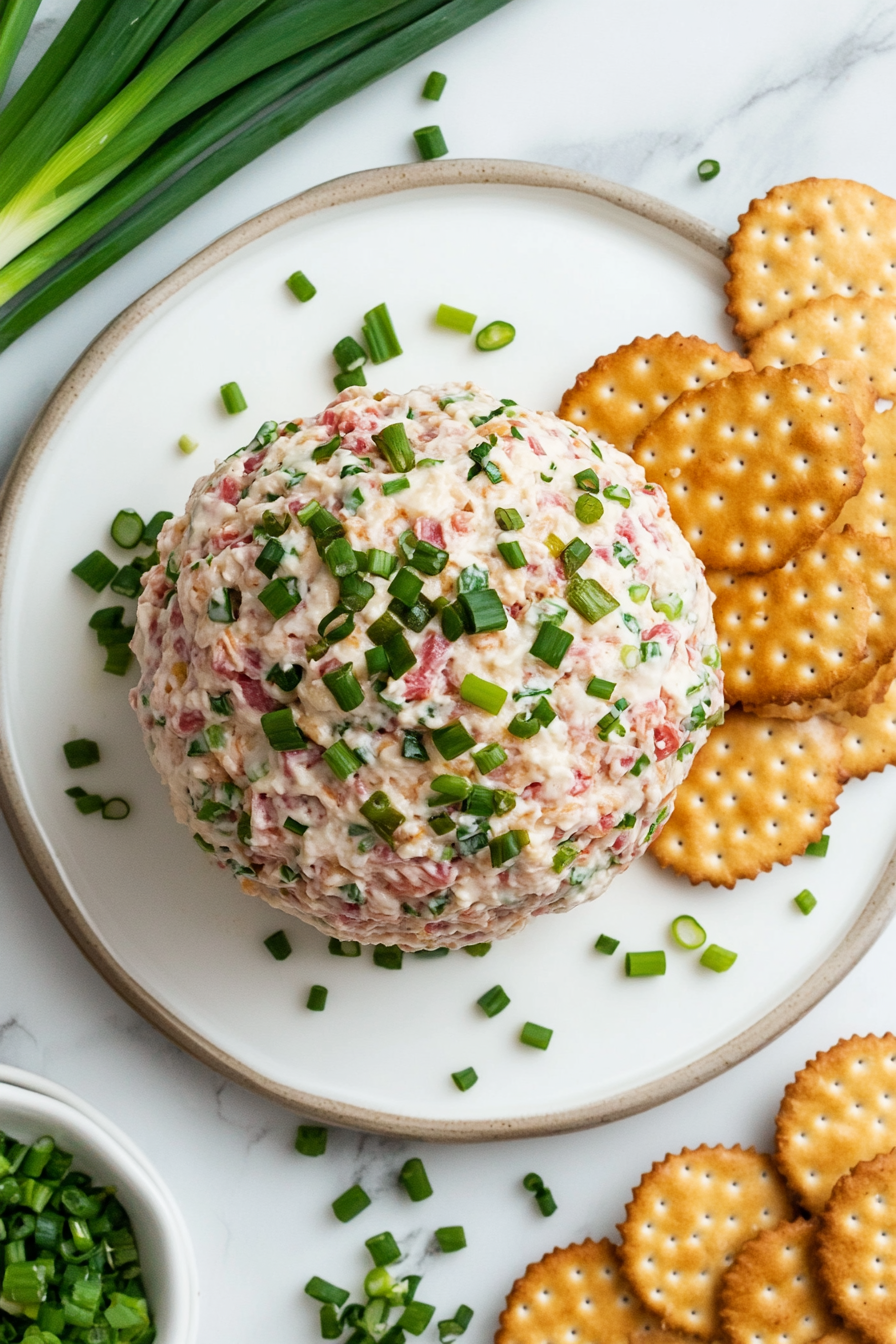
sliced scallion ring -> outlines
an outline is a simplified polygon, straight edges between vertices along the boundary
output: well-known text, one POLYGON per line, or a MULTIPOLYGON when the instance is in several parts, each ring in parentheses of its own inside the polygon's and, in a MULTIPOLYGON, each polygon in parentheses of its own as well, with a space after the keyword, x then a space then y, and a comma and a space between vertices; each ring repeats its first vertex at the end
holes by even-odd
POLYGON ((513 341, 516 335, 515 326, 505 321, 493 321, 480 330, 476 337, 475 342, 477 348, 482 351, 491 351, 503 348, 513 341))
POLYGON ((130 806, 124 798, 114 797, 105 801, 102 807, 102 817, 105 819, 118 821, 127 818, 131 810, 130 806))
POLYGON ((698 164, 697 171, 698 176, 701 181, 708 181, 718 176, 721 170, 719 162, 713 159, 704 159, 698 164))
POLYGON ((706 933, 702 926, 692 917, 688 915, 681 915, 674 920, 671 925, 672 936, 678 945, 687 950, 695 950, 701 947, 706 941, 706 933))

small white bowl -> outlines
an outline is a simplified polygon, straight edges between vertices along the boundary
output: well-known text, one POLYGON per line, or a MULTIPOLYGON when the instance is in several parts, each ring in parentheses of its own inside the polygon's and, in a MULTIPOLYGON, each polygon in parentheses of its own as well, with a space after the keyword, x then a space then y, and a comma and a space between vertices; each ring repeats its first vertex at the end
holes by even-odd
POLYGON ((0 1130, 29 1144, 45 1133, 51 1135, 61 1148, 74 1153, 74 1166, 86 1172, 98 1183, 114 1185, 134 1227, 150 1308, 157 1330, 157 1344, 195 1344, 198 1322, 198 1279, 191 1242, 180 1211, 157 1172, 130 1139, 101 1114, 73 1094, 46 1079, 6 1066, 0 1066, 0 1130))

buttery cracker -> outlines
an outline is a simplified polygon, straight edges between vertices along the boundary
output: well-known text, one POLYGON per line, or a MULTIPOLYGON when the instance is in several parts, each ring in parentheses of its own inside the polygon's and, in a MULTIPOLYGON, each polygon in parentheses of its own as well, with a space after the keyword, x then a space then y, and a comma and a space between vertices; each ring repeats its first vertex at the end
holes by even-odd
POLYGON ((849 684, 845 682, 834 688, 831 697, 780 705, 744 706, 747 712, 761 717, 789 719, 793 721, 803 721, 818 715, 823 715, 839 721, 839 715, 863 716, 884 700, 896 677, 896 656, 877 671, 871 681, 858 689, 841 692, 841 687, 849 684))
POLYGON ((753 200, 739 220, 740 227, 732 237, 726 264, 732 277, 725 287, 729 300, 727 311, 735 320, 735 333, 748 339, 811 300, 834 294, 896 297, 896 201, 863 184, 849 180, 812 178, 772 188, 765 198, 753 200))
POLYGON ((863 426, 875 415, 878 395, 865 370, 860 364, 850 360, 830 358, 823 358, 816 361, 814 367, 824 373, 834 390, 849 397, 863 426))
POLYGON ((882 770, 889 764, 896 764, 896 685, 892 684, 882 702, 873 706, 862 717, 841 712, 833 715, 835 721, 846 730, 842 743, 842 772, 845 777, 864 779, 868 774, 882 770))
POLYGON ((762 1230, 793 1216, 788 1196, 771 1159, 751 1149, 703 1146, 656 1162, 637 1187, 619 1229, 623 1238, 619 1254, 625 1275, 647 1307, 660 1316, 665 1326, 710 1340, 719 1337, 719 1292, 722 1276, 745 1242, 762 1230))
POLYGON ((699 388, 732 372, 751 369, 750 361, 696 336, 686 337, 677 332, 669 336, 637 337, 633 342, 597 359, 590 369, 578 375, 574 386, 564 394, 559 411, 561 417, 588 430, 625 452, 630 452, 636 436, 685 391, 699 388))
POLYGON ((598 1242, 590 1240, 548 1253, 538 1263, 529 1265, 524 1275, 514 1283, 500 1318, 495 1344, 543 1344, 547 1341, 575 1340, 575 1344, 628 1344, 630 1335, 651 1319, 623 1277, 616 1246, 605 1238, 598 1242))
POLYGON ((893 1344, 896 1339, 896 1150, 862 1161, 837 1181, 822 1215, 817 1241, 819 1275, 833 1309, 870 1344, 893 1344))
POLYGON ((724 1277, 720 1297, 720 1314, 727 1344, 811 1344, 837 1328, 839 1324, 831 1314, 814 1271, 817 1220, 797 1219, 763 1231, 744 1245, 724 1277))
POLYGON ((666 490, 672 515, 699 558, 709 567, 759 574, 775 568, 811 544, 833 523, 846 501, 859 491, 864 475, 861 423, 849 398, 833 390, 824 372, 802 365, 793 369, 734 373, 695 392, 686 392, 635 440, 633 455, 648 477, 666 490))
POLYGON ((819 1054, 804 1067, 787 1087, 776 1120, 776 1162, 799 1203, 812 1213, 821 1214, 837 1181, 858 1163, 896 1146, 896 1037, 890 1034, 881 1036, 852 1037, 819 1054))
POLYGON ((752 339, 748 346, 751 360, 756 368, 803 366, 827 358, 852 360, 863 367, 879 398, 889 398, 896 395, 896 298, 869 298, 865 293, 848 299, 837 295, 814 300, 781 319, 752 339))
POLYGON ((865 477, 858 493, 846 502, 835 524, 838 528, 849 523, 863 532, 889 536, 896 539, 896 407, 876 414, 866 422, 864 431, 865 477))
POLYGON ((707 571, 707 580, 715 595, 714 617, 725 678, 726 699, 746 705, 782 704, 828 696, 858 668, 867 651, 872 604, 864 585, 857 581, 848 545, 840 536, 830 534, 780 568, 764 575, 743 575, 722 571, 707 571))
POLYGON ((822 835, 836 809, 841 785, 839 770, 840 744, 844 729, 818 717, 805 723, 762 719, 732 709, 697 755, 687 778, 677 790, 673 814, 650 848, 659 863, 696 883, 703 881, 732 888, 739 878, 754 878, 777 862, 786 865, 822 835))

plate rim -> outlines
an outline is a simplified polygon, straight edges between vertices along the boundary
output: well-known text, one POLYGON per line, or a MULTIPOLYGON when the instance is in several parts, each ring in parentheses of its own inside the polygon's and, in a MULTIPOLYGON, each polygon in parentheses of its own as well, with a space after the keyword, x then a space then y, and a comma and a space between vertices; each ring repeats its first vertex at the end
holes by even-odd
MULTIPOLYGON (((799 988, 735 1038, 666 1075, 596 1102, 542 1115, 471 1120, 406 1116, 312 1095, 269 1078, 213 1043, 177 1017, 119 965, 70 896, 27 805, 13 767, 4 718, 0 717, 0 806, 27 869, 62 925, 97 971, 126 1002, 169 1039, 221 1075, 299 1113, 340 1126, 431 1141, 472 1142, 560 1134, 604 1124, 651 1108, 707 1082, 764 1047, 798 1021, 855 967, 896 913, 896 855, 892 856, 863 909, 839 945, 799 988)), ((193 256, 131 304, 96 337, 63 378, 26 435, 0 490, 0 603, 6 590, 10 538, 30 479, 41 456, 83 392, 113 354, 143 321, 176 297, 185 286, 244 247, 293 220, 341 205, 419 188, 452 185, 498 184, 566 190, 598 198, 668 229, 720 260, 727 252, 727 239, 722 232, 662 199, 586 172, 519 160, 445 159, 357 172, 317 185, 272 207, 232 229, 193 256)), ((6 651, 0 634, 0 681, 6 651)))

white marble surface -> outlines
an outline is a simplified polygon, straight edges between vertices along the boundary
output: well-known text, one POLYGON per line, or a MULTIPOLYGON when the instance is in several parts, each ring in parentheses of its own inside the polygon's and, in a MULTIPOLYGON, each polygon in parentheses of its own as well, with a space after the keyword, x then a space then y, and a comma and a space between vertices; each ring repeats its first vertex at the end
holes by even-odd
MULTIPOLYGON (((460 1149, 333 1132, 325 1159, 303 1159, 290 1150, 296 1117, 218 1078, 173 1047, 118 1000, 75 949, 40 898, 6 832, 0 835, 0 1059, 54 1077, 99 1106, 134 1137, 160 1169, 184 1209, 196 1246, 203 1288, 202 1344, 244 1344, 248 1340, 304 1341, 318 1337, 314 1310, 300 1290, 311 1272, 357 1288, 366 1266, 363 1238, 388 1227, 408 1251, 408 1269, 426 1272, 421 1296, 447 1315, 463 1300, 476 1309, 469 1344, 490 1341, 504 1293, 523 1266, 554 1244, 610 1233, 639 1174, 666 1151, 706 1142, 769 1144, 777 1097, 796 1066, 840 1036, 892 1027, 896 1008, 894 926, 855 972, 802 1022, 758 1056, 689 1096, 610 1127, 573 1136, 460 1149), (425 1205, 411 1205, 395 1187, 396 1170, 412 1152, 423 1156, 437 1192, 425 1205), (330 1214, 329 1201, 359 1178, 374 1198, 372 1210, 344 1228, 330 1214), (549 1222, 539 1217, 519 1180, 533 1168, 552 1186, 560 1209, 549 1222), (470 1248, 452 1257, 432 1252, 433 1227, 463 1222, 470 1248)), ((748 8, 703 1, 512 0, 508 7, 443 48, 336 109, 226 183, 0 356, 0 453, 6 464, 48 393, 84 346, 124 305, 219 233, 285 196, 338 174, 413 157, 408 133, 426 117, 416 93, 434 64, 451 80, 437 114, 453 154, 534 159, 584 168, 657 193, 729 231, 749 199, 774 184, 810 174, 852 176, 896 195, 896 167, 891 144, 896 97, 896 4, 838 0, 757 0, 748 8), (697 182, 694 166, 704 155, 719 158, 724 172, 710 185, 697 182)), ((68 6, 44 0, 44 42, 68 6)), ((399 1028, 383 1059, 402 1060, 399 1028)))

